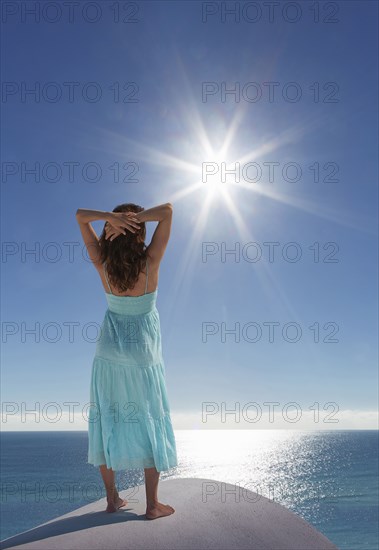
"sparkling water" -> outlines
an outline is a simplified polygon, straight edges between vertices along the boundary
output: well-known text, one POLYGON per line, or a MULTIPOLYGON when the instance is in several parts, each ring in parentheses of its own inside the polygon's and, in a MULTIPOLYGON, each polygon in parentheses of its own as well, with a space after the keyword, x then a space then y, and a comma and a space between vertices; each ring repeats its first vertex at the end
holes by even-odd
MULTIPOLYGON (((162 481, 168 477, 197 477, 237 484, 282 504, 302 517, 331 540, 339 549, 354 550, 378 549, 378 430, 351 431, 328 431, 308 432, 293 430, 175 430, 179 463, 177 468, 161 474, 162 481)), ((87 464, 87 432, 2 432, 1 437, 1 539, 11 536, 106 496, 98 468, 87 464)), ((117 471, 118 490, 130 489, 126 498, 145 499, 144 492, 133 492, 131 488, 144 483, 143 470, 117 471)), ((224 498, 236 498, 234 494, 224 498)))

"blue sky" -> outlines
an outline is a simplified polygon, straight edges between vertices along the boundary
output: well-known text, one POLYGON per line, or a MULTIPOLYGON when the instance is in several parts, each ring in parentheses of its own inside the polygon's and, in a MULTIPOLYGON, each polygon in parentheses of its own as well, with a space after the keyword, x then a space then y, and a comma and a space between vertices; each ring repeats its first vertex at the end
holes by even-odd
MULTIPOLYGON (((3 95, 2 265, 3 269, 2 306, 3 328, 2 367, 2 401, 16 404, 3 429, 41 429, 42 424, 16 422, 23 403, 28 410, 55 401, 65 411, 64 402, 88 403, 92 361, 95 350, 94 329, 83 335, 89 322, 101 325, 107 302, 97 271, 82 255, 83 245, 75 214, 77 207, 111 211, 120 202, 133 202, 148 207, 169 201, 174 205, 172 236, 161 266, 157 307, 160 313, 168 391, 175 427, 225 427, 217 412, 206 425, 201 422, 202 402, 213 403, 216 411, 257 402, 266 413, 266 402, 298 403, 304 412, 302 428, 376 428, 377 392, 377 53, 377 2, 337 2, 334 16, 320 2, 320 21, 315 23, 309 2, 298 2, 299 21, 289 23, 295 12, 276 12, 272 23, 264 7, 259 21, 249 23, 252 13, 222 18, 222 3, 215 15, 202 16, 206 3, 196 2, 140 2, 132 23, 114 22, 109 2, 97 2, 101 9, 98 22, 89 23, 79 11, 70 24, 67 11, 53 24, 43 13, 39 23, 23 13, 9 14, 3 27, 3 81, 7 82, 7 95, 3 95), (314 422, 310 411, 318 402, 322 419, 334 411, 338 424, 314 422), (233 175, 221 181, 222 161, 228 169, 240 162, 240 185, 233 175), (281 334, 286 323, 295 323, 287 334, 292 340, 295 326, 302 331, 298 342, 288 342, 281 334), (246 180, 248 165, 263 172, 259 182, 246 180), (31 173, 22 178, 23 164, 28 168, 41 164, 40 181, 31 173), (214 163, 218 173, 205 181, 203 170, 205 162, 214 163), (22 95, 22 85, 40 87, 39 96, 22 95), (229 89, 239 85, 241 94, 222 96, 223 85, 229 89), (203 342, 204 323, 218 332, 203 342), (270 342, 267 323, 278 323, 274 340, 270 342), (241 254, 222 256, 221 250, 238 246, 241 254), (222 338, 222 328, 238 330, 240 341, 230 334, 222 338), (22 333, 38 324, 40 338, 22 333), (263 256, 252 263, 253 241, 263 256), (71 343, 67 323, 78 323, 71 343), (269 181, 269 163, 277 163, 273 181, 269 181), (69 82, 75 82, 73 101, 68 97, 69 82), (269 83, 276 83, 273 101, 269 98, 269 83), (253 325, 263 332, 254 343, 253 325), (203 97, 205 82, 215 93, 203 97), (268 243, 277 243, 270 262, 268 243), (289 261, 295 251, 301 252, 299 262, 289 261), (336 343, 324 341, 335 330, 336 343), (203 257, 205 243, 214 254, 203 257), (320 342, 315 342, 315 328, 319 327, 320 342), (256 88, 263 96, 252 102, 256 88), (36 254, 23 254, 27 248, 37 250, 36 254), (100 95, 98 101, 90 101, 95 91, 100 95), (333 181, 323 181, 336 170, 333 181), (122 176, 115 182, 116 166, 122 176), (68 167, 76 163, 72 178, 68 167), (314 181, 318 165, 320 181, 314 181)), ((43 429, 87 429, 81 424, 69 425, 64 419, 43 429)), ((263 420, 243 427, 272 427, 263 420)), ((93 223, 100 234, 103 222, 93 223)), ((243 426, 231 419, 230 428, 243 426)), ((149 238, 155 225, 148 225, 149 238)))

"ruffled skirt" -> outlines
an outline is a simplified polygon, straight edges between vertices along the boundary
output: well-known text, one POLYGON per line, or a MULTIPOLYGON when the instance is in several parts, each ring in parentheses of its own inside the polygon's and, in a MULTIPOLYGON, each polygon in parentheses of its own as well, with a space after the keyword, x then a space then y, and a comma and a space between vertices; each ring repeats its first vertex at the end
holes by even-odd
POLYGON ((90 405, 88 413, 88 428, 89 434, 88 463, 98 466, 103 464, 114 470, 155 467, 159 471, 167 470, 177 465, 177 457, 175 439, 171 421, 165 381, 165 368, 162 360, 151 366, 131 366, 96 355, 93 362, 90 389, 90 405))

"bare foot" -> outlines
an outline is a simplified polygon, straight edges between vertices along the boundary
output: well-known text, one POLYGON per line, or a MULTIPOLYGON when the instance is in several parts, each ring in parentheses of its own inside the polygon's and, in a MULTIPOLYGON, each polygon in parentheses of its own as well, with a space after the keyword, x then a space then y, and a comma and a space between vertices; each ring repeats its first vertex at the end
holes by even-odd
POLYGON ((118 497, 116 502, 114 503, 117 509, 118 509, 127 505, 128 503, 128 501, 119 497, 118 497))
POLYGON ((108 504, 106 510, 106 512, 111 513, 115 512, 120 508, 127 505, 128 501, 120 498, 119 496, 118 499, 115 503, 113 500, 109 500, 107 499, 108 504))
POLYGON ((146 509, 146 518, 149 519, 155 519, 173 514, 175 511, 175 509, 169 505, 166 505, 158 502, 158 503, 154 505, 154 507, 146 509))
POLYGON ((107 499, 107 505, 106 512, 110 513, 118 511, 117 510, 117 509, 113 500, 114 499, 110 500, 107 499))

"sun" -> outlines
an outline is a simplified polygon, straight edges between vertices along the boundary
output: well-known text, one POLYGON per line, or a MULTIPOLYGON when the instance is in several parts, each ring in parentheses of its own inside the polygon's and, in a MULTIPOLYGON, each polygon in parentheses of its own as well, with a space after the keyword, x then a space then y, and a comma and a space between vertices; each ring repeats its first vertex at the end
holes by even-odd
POLYGON ((210 155, 210 160, 202 162, 201 169, 201 180, 204 186, 204 193, 209 201, 213 201, 221 199, 226 200, 230 199, 230 196, 228 192, 228 186, 233 185, 233 167, 225 157, 224 153, 222 151, 218 151, 210 155))

